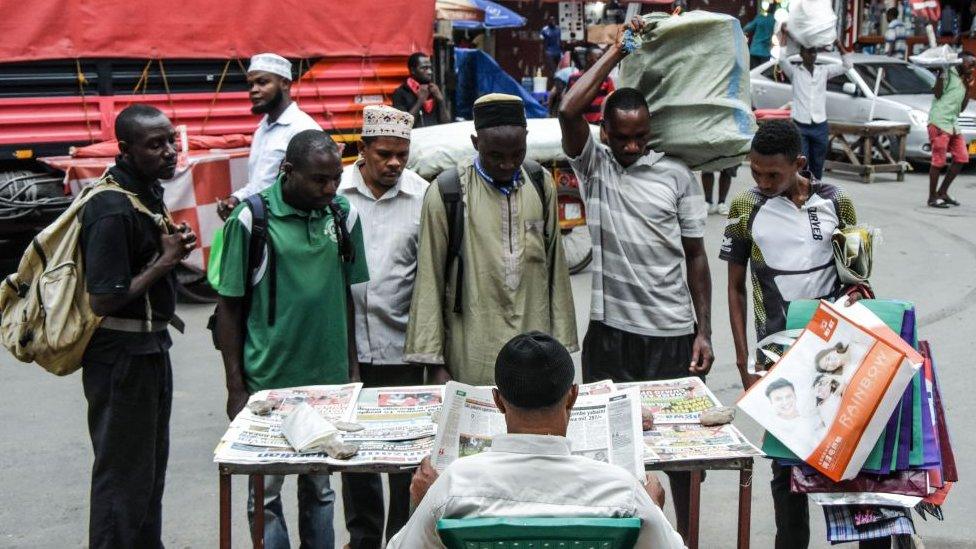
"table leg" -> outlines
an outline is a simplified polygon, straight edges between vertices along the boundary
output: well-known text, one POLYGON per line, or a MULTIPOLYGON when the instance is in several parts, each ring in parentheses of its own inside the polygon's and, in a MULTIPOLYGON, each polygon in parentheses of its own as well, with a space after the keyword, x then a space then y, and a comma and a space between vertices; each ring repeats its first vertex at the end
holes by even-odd
POLYGON ((219 532, 220 540, 219 544, 221 549, 231 549, 231 498, 232 476, 220 471, 219 478, 219 488, 220 492, 219 501, 219 532))
POLYGON ((688 534, 687 545, 689 549, 698 549, 699 543, 700 494, 702 475, 701 470, 692 470, 690 474, 689 507, 688 534))
POLYGON ((738 521, 738 538, 737 549, 748 549, 750 545, 751 511, 751 500, 753 473, 751 464, 740 470, 738 521))
POLYGON ((252 543, 254 548, 260 549, 264 547, 264 532, 265 526, 264 521, 265 517, 264 506, 264 475, 256 474, 250 476, 254 491, 254 525, 252 531, 252 543))

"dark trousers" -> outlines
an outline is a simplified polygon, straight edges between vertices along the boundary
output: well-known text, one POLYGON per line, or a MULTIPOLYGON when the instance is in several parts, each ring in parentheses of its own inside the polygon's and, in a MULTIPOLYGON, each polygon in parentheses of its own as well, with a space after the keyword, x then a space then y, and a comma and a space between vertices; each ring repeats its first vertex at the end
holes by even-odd
MULTIPOLYGON (((608 379, 618 382, 624 382, 673 379, 691 376, 689 371, 695 334, 665 337, 648 336, 626 332, 597 321, 591 321, 583 341, 581 361, 583 382, 587 383, 608 379)), ((691 473, 683 471, 668 471, 677 521, 677 530, 687 540, 689 520, 691 473)))
POLYGON ((85 357, 82 378, 85 395, 89 405, 88 420, 94 455, 91 486, 89 543, 91 548, 117 548, 122 547, 161 548, 161 508, 169 446, 169 425, 172 397, 172 374, 168 352, 133 356, 123 352, 113 359, 85 357))
POLYGON ((760 56, 750 55, 750 70, 753 69, 766 62, 771 58, 767 56, 760 56))
POLYGON ((790 489, 791 467, 779 465, 776 461, 771 461, 773 477, 770 484, 773 500, 776 529, 775 542, 775 549, 804 549, 808 547, 810 535, 808 499, 805 494, 792 493, 790 489))
POLYGON ((807 165, 809 170, 817 180, 822 179, 824 163, 828 150, 827 150, 829 138, 829 126, 827 121, 815 124, 805 124, 794 121, 799 130, 801 137, 801 149, 802 153, 807 159, 807 165))
MULTIPOLYGON (((384 505, 380 475, 369 473, 343 473, 342 478, 342 495, 347 529, 350 534, 350 549, 380 549, 384 533, 384 505)), ((409 365, 376 365, 360 363, 360 374, 364 387, 385 387, 419 385, 424 383, 425 366, 409 365)), ((390 505, 386 518, 385 536, 388 540, 405 525, 409 517, 409 487, 411 479, 411 473, 389 474, 390 505)))

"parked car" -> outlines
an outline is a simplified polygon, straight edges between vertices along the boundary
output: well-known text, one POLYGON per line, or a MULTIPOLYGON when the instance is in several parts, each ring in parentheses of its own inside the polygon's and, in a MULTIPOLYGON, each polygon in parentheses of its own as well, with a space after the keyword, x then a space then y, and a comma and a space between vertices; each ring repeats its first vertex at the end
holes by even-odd
MULTIPOLYGON (((873 102, 873 119, 908 123, 912 126, 907 138, 906 155, 911 161, 927 161, 931 156, 927 130, 928 113, 933 97, 932 90, 936 79, 931 71, 911 63, 890 57, 864 54, 852 54, 854 67, 845 74, 829 79, 827 86, 827 116, 830 121, 867 122, 871 115, 873 102), (877 84, 878 94, 873 93, 877 84), (877 81, 880 71, 881 81, 877 81)), ((776 68, 776 61, 772 60, 757 67, 751 71, 753 106, 757 108, 779 108, 791 101, 792 95, 790 83, 785 74, 776 68)), ((976 153, 976 104, 972 104, 959 117, 959 127, 972 153, 976 153)), ((837 54, 823 53, 818 56, 817 64, 841 63, 837 54)), ((789 59, 795 66, 801 62, 798 55, 789 59)))

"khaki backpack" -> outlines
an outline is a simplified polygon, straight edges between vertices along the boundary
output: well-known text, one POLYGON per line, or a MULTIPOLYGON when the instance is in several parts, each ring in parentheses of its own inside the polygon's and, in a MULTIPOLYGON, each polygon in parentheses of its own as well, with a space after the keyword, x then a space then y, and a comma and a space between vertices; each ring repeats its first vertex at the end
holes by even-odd
POLYGON ((164 232, 169 232, 166 216, 153 213, 132 193, 123 189, 107 174, 97 183, 84 189, 68 209, 34 238, 22 257, 16 272, 6 277, 0 286, 0 342, 21 362, 35 362, 50 372, 61 376, 71 374, 81 366, 81 359, 90 339, 102 320, 92 311, 86 289, 80 241, 81 225, 79 215, 89 199, 102 192, 119 192, 125 194, 138 212, 149 215, 164 232))

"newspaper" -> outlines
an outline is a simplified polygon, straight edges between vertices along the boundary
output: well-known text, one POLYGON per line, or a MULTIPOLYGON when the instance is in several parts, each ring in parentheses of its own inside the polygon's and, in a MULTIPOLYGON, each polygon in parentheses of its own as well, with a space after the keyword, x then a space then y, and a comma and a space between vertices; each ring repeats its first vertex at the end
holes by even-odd
MULTIPOLYGON (((639 479, 643 480, 643 450, 639 441, 641 424, 639 394, 636 389, 621 391, 614 390, 611 382, 600 382, 581 386, 579 397, 571 413, 567 433, 573 454, 581 455, 623 467, 634 474, 639 479)), ((432 459, 435 468, 441 471, 456 459, 480 453, 490 447, 492 438, 507 431, 504 418, 493 402, 491 387, 477 387, 450 381, 445 388, 443 408, 439 418, 432 459)))
POLYGON ((297 405, 290 414, 285 417, 282 424, 282 432, 289 443, 298 453, 307 453, 324 450, 329 440, 339 431, 332 423, 325 419, 311 406, 304 402, 297 405))
POLYGON ((352 442, 369 440, 392 441, 408 440, 435 436, 436 426, 432 418, 441 410, 444 386, 414 386, 413 387, 367 388, 362 390, 357 403, 354 421, 364 427, 363 431, 345 434, 344 440, 352 442))
POLYGON ((651 381, 617 384, 617 388, 622 389, 630 387, 639 387, 642 407, 649 410, 653 413, 655 425, 682 423, 699 423, 701 411, 721 406, 720 402, 699 377, 687 377, 678 379, 659 381, 651 381))
POLYGON ((761 456, 762 452, 752 444, 732 425, 706 427, 696 423, 687 424, 656 425, 650 430, 644 432, 644 460, 648 463, 653 463, 694 460, 723 459, 752 456, 761 456))

